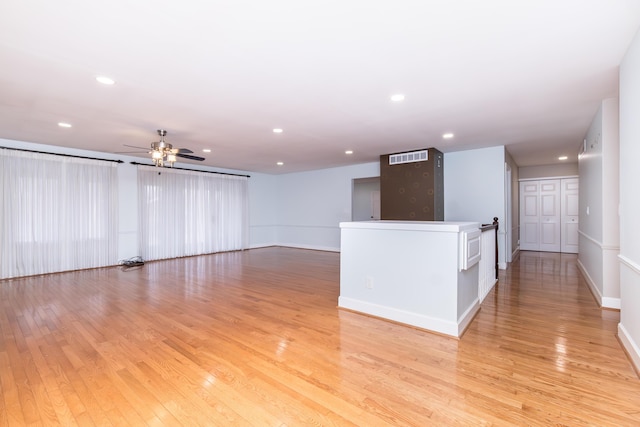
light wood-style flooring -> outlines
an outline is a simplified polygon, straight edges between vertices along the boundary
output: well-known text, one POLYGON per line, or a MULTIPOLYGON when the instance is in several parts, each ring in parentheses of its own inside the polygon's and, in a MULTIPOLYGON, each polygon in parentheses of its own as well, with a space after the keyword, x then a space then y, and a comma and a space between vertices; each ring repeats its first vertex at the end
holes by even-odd
POLYGON ((266 248, 150 263, 128 271, 112 268, 0 281, 0 426, 72 425, 191 426, 485 426, 640 426, 640 382, 615 336, 620 313, 599 309, 577 269, 575 255, 524 252, 500 278, 465 335, 458 340, 336 308, 339 291, 339 254, 288 248, 266 248))

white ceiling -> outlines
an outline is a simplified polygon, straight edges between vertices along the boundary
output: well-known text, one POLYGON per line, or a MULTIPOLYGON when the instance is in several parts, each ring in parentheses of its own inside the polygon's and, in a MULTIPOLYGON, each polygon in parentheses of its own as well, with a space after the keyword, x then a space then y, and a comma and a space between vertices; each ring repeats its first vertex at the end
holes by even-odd
POLYGON ((290 172, 377 161, 382 154, 435 146, 444 152, 505 144, 519 166, 553 164, 562 153, 575 162, 578 148, 602 99, 617 96, 618 66, 640 23, 640 0, 329 0, 312 2, 296 0, 159 1, 3 0, 0 6, 0 138, 107 152, 127 151, 123 144, 146 147, 158 139, 156 129, 168 129, 167 141, 206 157, 205 165, 266 173, 290 172), (100 73, 114 78, 117 84, 105 87, 94 80, 100 73), (394 93, 405 93, 405 102, 393 103, 388 99, 394 93), (455 132, 453 140, 442 140, 443 132, 455 132), (57 122, 72 123, 70 130, 58 127, 57 122), (280 135, 271 132, 276 126, 285 130, 280 135))

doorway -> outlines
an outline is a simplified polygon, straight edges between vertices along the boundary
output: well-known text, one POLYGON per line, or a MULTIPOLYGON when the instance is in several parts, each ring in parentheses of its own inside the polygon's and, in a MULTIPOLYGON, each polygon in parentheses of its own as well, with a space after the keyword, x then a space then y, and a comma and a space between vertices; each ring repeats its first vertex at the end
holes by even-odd
POLYGON ((352 198, 352 221, 368 221, 380 219, 380 181, 379 177, 371 177, 369 178, 359 178, 353 179, 352 198))

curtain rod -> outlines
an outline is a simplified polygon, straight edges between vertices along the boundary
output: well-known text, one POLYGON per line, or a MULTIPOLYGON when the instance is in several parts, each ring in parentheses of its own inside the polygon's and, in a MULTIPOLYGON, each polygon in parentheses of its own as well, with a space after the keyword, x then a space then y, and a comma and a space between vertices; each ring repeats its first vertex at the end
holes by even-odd
MULTIPOLYGON (((250 175, 247 175, 230 173, 214 171, 206 171, 186 168, 172 167, 167 168, 168 169, 180 170, 189 171, 218 174, 234 176, 250 178, 250 175)), ((130 164, 137 165, 145 166, 158 167, 156 165, 134 162, 130 162, 130 164)))
POLYGON ((53 155, 67 157, 86 159, 102 161, 120 163, 125 163, 121 160, 103 159, 99 158, 83 156, 67 154, 57 153, 25 149, 9 147, 0 146, 0 149, 5 149, 18 151, 35 153, 53 155))

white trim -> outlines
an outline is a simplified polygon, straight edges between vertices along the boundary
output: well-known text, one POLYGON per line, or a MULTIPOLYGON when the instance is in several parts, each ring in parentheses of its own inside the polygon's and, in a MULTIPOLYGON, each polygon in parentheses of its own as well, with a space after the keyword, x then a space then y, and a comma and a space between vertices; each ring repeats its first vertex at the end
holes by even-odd
POLYGON ((458 331, 457 336, 460 337, 471 323, 480 309, 479 299, 476 299, 472 305, 462 314, 458 320, 458 331))
POLYGON ((461 323, 462 324, 468 325, 479 308, 476 300, 475 304, 462 316, 460 323, 432 317, 416 313, 355 299, 347 297, 340 296, 338 300, 338 306, 344 308, 359 312, 409 325, 455 337, 459 337, 461 323), (472 308, 475 311, 471 312, 472 308))
POLYGON ((270 243, 261 243, 251 244, 248 249, 256 249, 269 247, 280 246, 278 243, 274 242, 270 243))
POLYGON ((627 331, 622 323, 618 323, 618 336, 621 343, 629 355, 634 366, 636 371, 640 371, 640 346, 634 341, 632 337, 627 331))
POLYGON ((591 291, 596 298, 598 305, 602 307, 602 301, 603 297, 600 291, 597 287, 595 283, 589 274, 587 269, 585 268, 580 259, 578 259, 577 262, 578 267, 591 291))
POLYGON ((579 175, 571 175, 569 176, 562 176, 552 177, 532 178, 524 178, 518 179, 519 182, 530 181, 554 180, 559 179, 566 179, 579 178, 579 175))
POLYGON ((602 307, 604 308, 621 310, 621 299, 619 298, 603 297, 602 300, 602 307))
POLYGON ((314 250, 334 252, 340 252, 340 248, 338 247, 321 246, 315 245, 298 244, 288 243, 279 243, 275 246, 285 247, 314 250))
POLYGON ((577 263, 578 267, 591 291, 594 295, 597 301, 598 305, 602 308, 617 309, 621 309, 621 299, 619 298, 604 297, 589 274, 587 270, 578 258, 577 263))
POLYGON ((620 261, 632 270, 637 274, 640 274, 640 265, 636 263, 630 259, 621 254, 617 254, 620 261))
POLYGON ((610 250, 619 251, 620 249, 619 245, 606 245, 592 237, 580 230, 578 230, 579 235, 580 235, 598 246, 603 250, 610 250))

